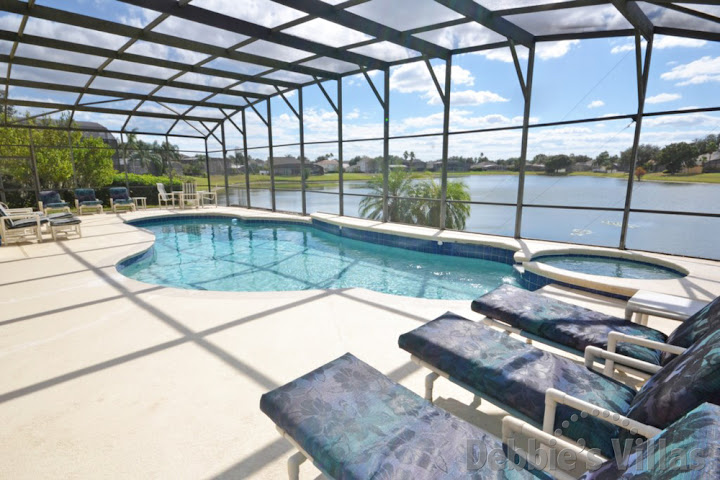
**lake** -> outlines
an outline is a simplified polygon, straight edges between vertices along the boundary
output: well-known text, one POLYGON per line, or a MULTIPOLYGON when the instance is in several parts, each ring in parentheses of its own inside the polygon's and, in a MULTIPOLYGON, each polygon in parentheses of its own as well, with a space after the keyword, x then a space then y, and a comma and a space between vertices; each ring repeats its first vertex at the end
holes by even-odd
MULTIPOLYGON (((709 258, 719 259, 720 218, 690 217, 675 215, 631 213, 627 242, 628 248, 709 258)), ((531 208, 525 206, 523 216, 522 237, 584 244, 618 247, 622 212, 612 212, 531 208)), ((585 176, 567 176, 551 177, 539 175, 526 176, 524 204, 564 205, 616 208, 623 208, 627 181, 623 179, 585 176)), ((652 209, 683 212, 687 211, 720 214, 720 184, 701 184, 635 181, 632 206, 636 209, 652 209)), ((469 175, 450 178, 450 181, 460 181, 468 185, 473 201, 516 203, 518 177, 514 175, 469 175)), ((465 231, 509 236, 514 233, 515 207, 471 205, 471 214, 466 223, 465 231)), ((312 188, 319 192, 307 191, 307 212, 339 213, 338 197, 328 193, 338 193, 338 186, 312 188)), ((301 212, 301 195, 299 191, 276 190, 276 206, 278 210, 301 212)), ((251 195, 252 207, 271 208, 270 190, 253 189, 251 195)), ((364 195, 370 193, 365 181, 347 181, 345 185, 345 193, 364 195)), ((345 199, 345 215, 357 216, 362 197, 347 195, 345 199)), ((230 197, 233 204, 245 204, 245 189, 231 187, 230 197)), ((223 204, 225 200, 222 194, 219 203, 223 204)))

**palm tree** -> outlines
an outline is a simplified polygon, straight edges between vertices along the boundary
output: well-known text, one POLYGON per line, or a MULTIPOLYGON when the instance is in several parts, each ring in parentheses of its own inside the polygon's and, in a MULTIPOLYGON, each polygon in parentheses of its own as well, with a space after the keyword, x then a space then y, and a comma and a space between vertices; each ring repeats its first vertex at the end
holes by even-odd
MULTIPOLYGON (((415 223, 408 200, 392 197, 409 197, 412 191, 412 180, 410 175, 405 172, 394 170, 389 173, 388 184, 388 212, 389 216, 388 220, 392 222, 409 223, 415 223)), ((360 204, 360 215, 367 218, 374 219, 382 219, 383 209, 383 180, 382 176, 375 176, 367 184, 372 191, 372 195, 379 195, 376 197, 367 197, 362 200, 360 204)))
MULTIPOLYGON (((467 218, 470 214, 470 205, 465 203, 451 203, 459 201, 470 201, 471 197, 468 191, 468 187, 464 183, 452 181, 447 183, 446 200, 446 211, 445 228, 460 230, 464 230, 467 218)), ((419 211, 416 213, 417 223, 429 226, 436 226, 440 224, 440 202, 433 199, 441 199, 441 185, 431 178, 415 186, 413 195, 427 200, 423 201, 419 203, 419 211)))
POLYGON ((161 144, 153 143, 153 150, 160 159, 161 163, 161 169, 160 174, 169 174, 171 186, 174 171, 173 166, 173 162, 178 162, 180 159, 180 154, 177 145, 170 144, 167 140, 161 144))
MULTIPOLYGON (((388 184, 388 221, 395 222, 436 226, 440 224, 440 210, 441 186, 433 179, 429 179, 418 184, 414 184, 410 173, 397 170, 392 170, 389 175, 388 184), (392 197, 416 197, 416 199, 398 198, 392 197)), ((382 200, 383 186, 382 177, 377 176, 368 182, 368 186, 377 197, 365 197, 360 204, 360 215, 364 217, 377 220, 382 218, 383 204, 382 200)), ((445 228, 461 230, 465 228, 466 220, 470 213, 470 205, 463 203, 447 203, 445 228)), ((467 201, 471 199, 467 186, 461 182, 448 182, 446 198, 449 202, 456 201, 467 201)))

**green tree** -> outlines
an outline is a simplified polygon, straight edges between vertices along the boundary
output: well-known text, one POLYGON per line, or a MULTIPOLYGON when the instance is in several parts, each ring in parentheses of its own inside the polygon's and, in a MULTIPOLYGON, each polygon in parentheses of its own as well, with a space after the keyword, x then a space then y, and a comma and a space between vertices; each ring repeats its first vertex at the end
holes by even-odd
POLYGON ((558 154, 560 155, 555 155, 548 158, 545 163, 545 172, 549 174, 555 173, 559 170, 566 169, 572 165, 572 161, 569 156, 562 154, 558 154))
MULTIPOLYGON (((416 184, 412 181, 412 175, 408 172, 394 170, 389 173, 388 186, 388 207, 389 221, 394 222, 435 226, 439 225, 441 187, 432 178, 416 184)), ((365 197, 360 204, 360 212, 361 216, 377 220, 382 218, 383 208, 382 194, 383 190, 383 182, 382 177, 378 176, 368 182, 368 186, 377 197, 365 197)), ((463 229, 467 218, 471 212, 469 205, 462 203, 447 203, 446 228, 463 229)), ((447 200, 470 201, 470 195, 466 185, 460 182, 448 182, 447 193, 447 200)))
POLYGON ((73 140, 79 148, 74 148, 75 176, 79 186, 98 187, 109 185, 112 183, 115 171, 112 157, 115 152, 115 150, 108 147, 100 138, 90 137, 84 137, 78 132, 73 134, 73 140))
POLYGON ((667 145, 661 150, 659 157, 659 163, 664 166, 669 173, 674 174, 680 171, 685 167, 691 167, 695 165, 698 154, 696 146, 685 142, 680 142, 667 145))
MULTIPOLYGON (((660 148, 656 146, 647 144, 642 144, 638 146, 637 160, 636 165, 643 165, 652 160, 657 160, 660 153, 660 148)), ((632 147, 620 152, 619 163, 622 169, 628 170, 632 163, 631 155, 632 151, 632 147)))

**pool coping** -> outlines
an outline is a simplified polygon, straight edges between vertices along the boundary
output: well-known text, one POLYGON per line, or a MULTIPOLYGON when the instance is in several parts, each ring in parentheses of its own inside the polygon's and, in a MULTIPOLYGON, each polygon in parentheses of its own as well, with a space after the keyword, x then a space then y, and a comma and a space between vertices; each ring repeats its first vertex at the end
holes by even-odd
MULTIPOLYGON (((503 237, 474 233, 438 229, 421 226, 390 223, 324 213, 314 213, 307 216, 233 207, 220 207, 212 210, 165 210, 153 212, 145 212, 123 220, 127 224, 152 218, 193 217, 217 217, 238 218, 245 221, 287 222, 310 225, 330 233, 341 232, 341 236, 372 242, 374 238, 389 239, 386 245, 432 253, 452 255, 452 246, 446 244, 472 246, 468 248, 457 247, 460 254, 455 255, 485 259, 515 265, 524 287, 533 290, 553 283, 597 294, 626 300, 639 291, 646 290, 705 300, 713 299, 717 295, 708 289, 697 287, 697 280, 711 278, 720 284, 720 262, 695 258, 618 249, 503 237), (657 264, 688 273, 685 277, 677 279, 627 279, 587 274, 560 269, 532 260, 539 256, 564 254, 565 253, 622 258, 657 264), (472 253, 473 247, 491 247, 484 253, 472 253), (497 250, 508 251, 511 259, 501 257, 497 250), (432 247, 428 242, 433 242, 440 248, 432 247), (419 240, 414 242, 407 239, 419 240)), ((129 258, 145 252, 150 246, 146 246, 114 260, 116 265, 129 258)))

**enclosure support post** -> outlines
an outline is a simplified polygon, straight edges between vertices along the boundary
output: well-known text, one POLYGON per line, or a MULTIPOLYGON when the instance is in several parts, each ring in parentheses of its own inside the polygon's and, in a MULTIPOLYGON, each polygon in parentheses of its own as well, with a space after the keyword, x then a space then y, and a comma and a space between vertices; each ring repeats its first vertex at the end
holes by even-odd
POLYGON ((72 133, 70 129, 68 129, 68 143, 70 152, 72 169, 73 175, 73 183, 75 188, 78 188, 78 184, 77 180, 75 160, 74 155, 74 151, 72 141, 72 133))
POLYGON ((522 73, 516 51, 513 43, 511 41, 510 46, 524 99, 523 127, 522 129, 521 150, 518 167, 518 184, 515 225, 514 237, 518 239, 521 238, 523 206, 524 198, 525 174, 527 159, 527 154, 530 113, 535 51, 535 43, 529 48, 528 57, 527 70, 524 83, 522 73))
POLYGON ((637 78, 638 100, 638 107, 637 114, 635 118, 635 129, 628 175, 628 179, 619 246, 620 249, 626 250, 627 234, 634 182, 634 175, 636 167, 639 144, 644 110, 645 99, 648 81, 651 56, 654 36, 650 37, 647 42, 644 64, 643 65, 641 38, 640 34, 636 31, 635 38, 636 74, 637 78))
POLYGON ((452 56, 450 55, 446 60, 445 79, 445 83, 443 95, 444 109, 443 125, 441 181, 441 192, 440 205, 439 226, 440 229, 445 229, 447 224, 446 220, 447 212, 447 172, 448 162, 449 140, 450 95, 451 87, 452 56))
POLYGON ((227 164, 227 160, 226 139, 225 134, 224 119, 221 123, 221 146, 223 158, 224 182, 225 186, 226 200, 226 206, 230 207, 230 196, 228 175, 227 164))
POLYGON ((29 129, 29 142, 31 158, 31 165, 33 172, 36 196, 38 203, 40 200, 40 184, 35 152, 34 144, 33 140, 32 129, 29 129))
POLYGON ((298 87, 298 110, 299 130, 300 148, 301 180, 301 211, 303 216, 307 215, 306 194, 305 148, 304 130, 303 95, 303 87, 298 87))
POLYGON ((245 174, 246 196, 247 208, 251 208, 250 176, 249 161, 248 156, 247 135, 246 116, 246 112, 244 108, 241 113, 242 117, 243 139, 243 146, 244 160, 245 174))
POLYGON ((339 215, 344 216, 344 187, 343 148, 343 112, 342 89, 342 77, 337 80, 337 100, 338 136, 338 163, 339 185, 339 215))
POLYGON ((211 180, 211 175, 209 161, 209 157, 208 144, 207 137, 204 139, 205 155, 206 171, 207 175, 207 179, 208 191, 212 191, 211 180))
POLYGON ((269 98, 266 100, 267 106, 267 122, 269 153, 269 166, 270 170, 271 192, 271 207, 273 212, 276 211, 276 200, 274 166, 273 139, 272 131, 271 108, 271 102, 269 98))
MULTIPOLYGON (((124 137, 122 133, 120 135, 121 139, 121 143, 123 146, 123 163, 125 167, 125 178, 126 188, 129 194, 130 190, 129 185, 128 171, 127 152, 127 146, 124 141, 124 137)), ((172 191, 172 182, 171 180, 170 188, 172 191)))
POLYGON ((384 125, 383 144, 383 219, 382 217, 383 222, 389 222, 389 203, 388 199, 389 177, 389 119, 390 111, 389 107, 390 101, 390 70, 388 66, 384 70, 384 91, 383 114, 384 125))

